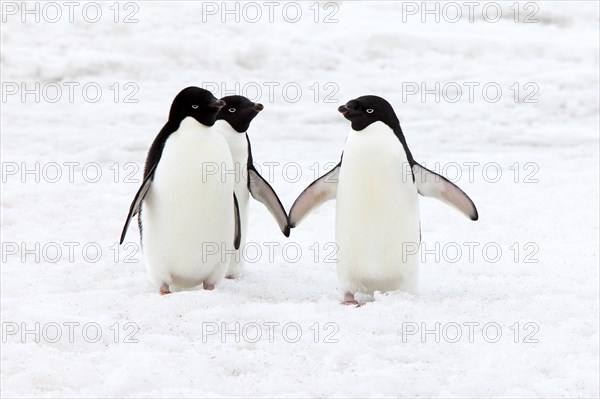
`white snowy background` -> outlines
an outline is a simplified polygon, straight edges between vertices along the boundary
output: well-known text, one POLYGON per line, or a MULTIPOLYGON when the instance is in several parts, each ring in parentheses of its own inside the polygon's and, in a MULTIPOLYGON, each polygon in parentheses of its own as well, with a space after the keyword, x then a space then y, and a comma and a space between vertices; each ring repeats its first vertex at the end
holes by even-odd
POLYGON ((387 396, 403 397, 428 396, 599 397, 599 19, 597 2, 521 2, 516 24, 513 2, 502 3, 503 17, 493 24, 481 16, 485 3, 476 6, 472 23, 466 5, 457 24, 431 15, 421 22, 422 4, 413 16, 398 2, 341 2, 338 9, 320 4, 316 23, 313 2, 299 3, 303 13, 297 24, 283 19, 281 2, 269 23, 268 8, 259 1, 263 19, 255 23, 220 14, 222 2, 210 3, 220 9, 217 15, 204 14, 201 2, 141 2, 117 4, 119 21, 114 23, 115 7, 103 2, 100 22, 90 23, 82 17, 83 2, 75 11, 72 24, 61 1, 62 18, 56 23, 28 15, 24 24, 3 1, 1 52, 2 263, 1 268, 1 393, 3 397, 387 396), (120 229, 142 173, 131 168, 144 162, 147 148, 166 120, 171 100, 184 86, 218 84, 217 97, 226 89, 261 87, 264 110, 250 126, 254 157, 288 209, 309 182, 338 160, 350 125, 335 109, 350 99, 366 94, 378 94, 393 103, 415 159, 445 172, 477 203, 481 219, 475 223, 433 199, 420 199, 424 247, 434 252, 423 257, 418 296, 395 292, 360 298, 365 305, 358 308, 340 306, 334 263, 325 261, 334 238, 335 204, 327 203, 285 239, 264 207, 252 202, 248 241, 263 251, 258 262, 248 263, 240 281, 223 281, 215 291, 189 290, 161 297, 147 279, 135 227, 127 235, 129 246, 116 251, 120 229), (455 82, 464 89, 459 102, 405 94, 411 82, 431 88, 455 82), (40 99, 10 92, 23 83, 34 89, 36 82, 47 89, 40 99), (485 101, 481 88, 492 81, 503 89, 499 102, 485 101), (102 96, 95 104, 84 99, 81 88, 90 82, 102 88, 102 96), (303 90, 297 103, 285 98, 281 88, 290 83, 303 90), (465 82, 479 83, 470 102, 465 82), (67 82, 76 82, 73 101, 69 102, 67 82), (61 100, 51 103, 57 85, 63 88, 61 100), (538 87, 533 103, 523 101, 532 89, 538 87), (467 242, 478 243, 470 260, 467 242), (521 91, 517 103, 512 88, 516 82, 521 91), (39 165, 39 175, 22 173, 39 165), (136 23, 122 23, 132 11, 136 23), (98 164, 102 173, 97 183, 93 180, 98 164), (334 11, 336 23, 322 20, 334 11), (76 163, 70 182, 68 162, 76 163), (62 175, 52 184, 58 163, 62 175), (252 343, 258 324, 263 334, 252 343), (533 23, 524 23, 537 6, 533 23), (268 85, 278 84, 269 100, 268 85), (270 339, 268 323, 275 323, 274 334, 270 339), (503 175, 493 183, 498 164, 503 175), (455 263, 455 247, 463 250, 455 263), (264 166, 274 161, 273 174, 264 166), (137 103, 124 102, 130 93, 137 103), (459 325, 462 335, 453 343, 459 325), (493 343, 498 326, 502 335, 493 343), (476 163, 471 175, 467 163, 476 163))

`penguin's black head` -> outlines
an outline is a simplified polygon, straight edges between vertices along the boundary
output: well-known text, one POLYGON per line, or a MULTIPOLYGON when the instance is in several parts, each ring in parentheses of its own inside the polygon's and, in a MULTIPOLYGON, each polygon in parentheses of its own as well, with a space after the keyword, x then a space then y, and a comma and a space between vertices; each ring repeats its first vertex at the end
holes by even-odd
POLYGON ((350 121, 352 129, 356 131, 360 131, 364 129, 374 122, 380 121, 388 125, 393 129, 399 126, 399 121, 391 105, 384 99, 380 97, 371 95, 366 95, 350 101, 346 104, 339 107, 338 110, 344 117, 350 121))
POLYGON ((214 125, 218 111, 225 105, 225 102, 217 99, 208 91, 204 89, 196 87, 188 87, 181 91, 175 98, 172 104, 169 117, 169 121, 179 123, 187 117, 192 117, 202 124, 208 126, 214 125))
POLYGON ((228 96, 221 99, 226 104, 219 112, 217 116, 217 120, 225 120, 231 125, 233 129, 240 133, 245 133, 248 129, 251 122, 256 116, 264 108, 262 104, 253 102, 243 96, 235 95, 233 96, 228 96))

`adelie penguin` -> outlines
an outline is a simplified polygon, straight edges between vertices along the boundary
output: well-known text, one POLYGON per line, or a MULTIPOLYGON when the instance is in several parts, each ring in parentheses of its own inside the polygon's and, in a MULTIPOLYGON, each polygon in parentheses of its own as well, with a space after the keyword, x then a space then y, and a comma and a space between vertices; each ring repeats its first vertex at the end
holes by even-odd
POLYGON ((168 120, 151 145, 146 160, 143 182, 131 205, 121 237, 122 244, 131 219, 137 214, 143 250, 149 275, 163 295, 170 293, 170 285, 188 288, 202 284, 205 289, 211 289, 225 276, 227 269, 226 255, 239 248, 241 230, 239 212, 234 190, 234 179, 226 173, 218 173, 233 170, 233 161, 227 142, 213 126, 218 112, 225 105, 224 101, 216 99, 209 91, 195 87, 188 87, 180 92, 173 101, 168 120))
POLYGON ((296 227, 308 213, 327 200, 336 199, 336 240, 338 247, 337 271, 340 290, 343 294, 343 304, 358 304, 353 295, 358 292, 371 294, 375 291, 403 290, 409 292, 416 292, 418 280, 419 254, 407 255, 406 247, 420 245, 420 220, 418 194, 436 198, 454 207, 473 220, 478 220, 478 213, 473 202, 462 190, 445 178, 427 169, 415 161, 409 149, 398 119, 391 105, 385 99, 375 96, 362 96, 339 107, 339 112, 351 122, 352 130, 347 139, 340 163, 332 170, 314 182, 297 198, 290 211, 290 227, 296 227))
MULTIPOLYGON (((248 204, 250 194, 255 199, 264 204, 275 219, 284 235, 288 237, 290 233, 287 214, 276 193, 254 167, 250 142, 247 132, 252 121, 264 107, 260 104, 255 103, 242 96, 228 96, 221 99, 227 104, 218 113, 215 126, 227 141, 232 154, 235 172, 235 193, 237 197, 239 206, 241 223, 241 247, 245 245, 248 220, 248 204)), ((226 278, 239 278, 244 262, 240 249, 235 255, 230 257, 229 265, 226 278)))

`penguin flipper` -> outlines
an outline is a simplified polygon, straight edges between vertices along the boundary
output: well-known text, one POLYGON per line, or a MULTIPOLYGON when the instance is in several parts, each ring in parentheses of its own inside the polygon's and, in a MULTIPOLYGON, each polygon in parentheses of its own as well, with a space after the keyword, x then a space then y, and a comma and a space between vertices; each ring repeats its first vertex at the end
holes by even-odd
POLYGON ((248 169, 249 186, 249 190, 253 198, 265 205, 266 207, 276 220, 281 230, 286 237, 289 237, 290 233, 290 228, 288 224, 288 216, 280 200, 274 190, 269 184, 258 172, 253 166, 248 169))
POLYGON ((154 172, 156 168, 156 163, 149 171, 143 181, 141 186, 137 192, 130 206, 129 212, 121 235, 119 244, 121 245, 123 242, 130 223, 133 217, 137 215, 141 206, 141 204, 149 189, 154 175, 154 172))
POLYGON ((419 194, 426 197, 433 197, 455 208, 474 221, 478 220, 478 212, 475 205, 468 195, 457 186, 444 177, 430 170, 415 162, 412 169, 419 194))
POLYGON ((234 247, 236 250, 239 249, 241 241, 241 222, 238 201, 234 191, 233 195, 234 205, 234 218, 235 222, 234 235, 234 247))
POLYGON ((304 218, 307 215, 325 202, 336 198, 339 178, 339 174, 341 167, 341 161, 333 169, 309 185, 299 196, 294 203, 290 211, 289 224, 292 228, 296 227, 304 218))

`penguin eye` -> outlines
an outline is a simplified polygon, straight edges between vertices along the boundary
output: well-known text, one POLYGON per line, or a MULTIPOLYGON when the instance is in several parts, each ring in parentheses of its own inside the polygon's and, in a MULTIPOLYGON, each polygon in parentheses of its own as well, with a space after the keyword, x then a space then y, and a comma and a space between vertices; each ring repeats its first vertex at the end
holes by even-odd
POLYGON ((197 109, 198 107, 198 105, 192 105, 193 110, 194 109, 197 109))
POLYGON ((366 112, 370 114, 374 112, 374 110, 372 109, 366 109, 366 112))
POLYGON ((232 113, 236 112, 236 108, 230 108, 227 110, 231 113, 232 113))

